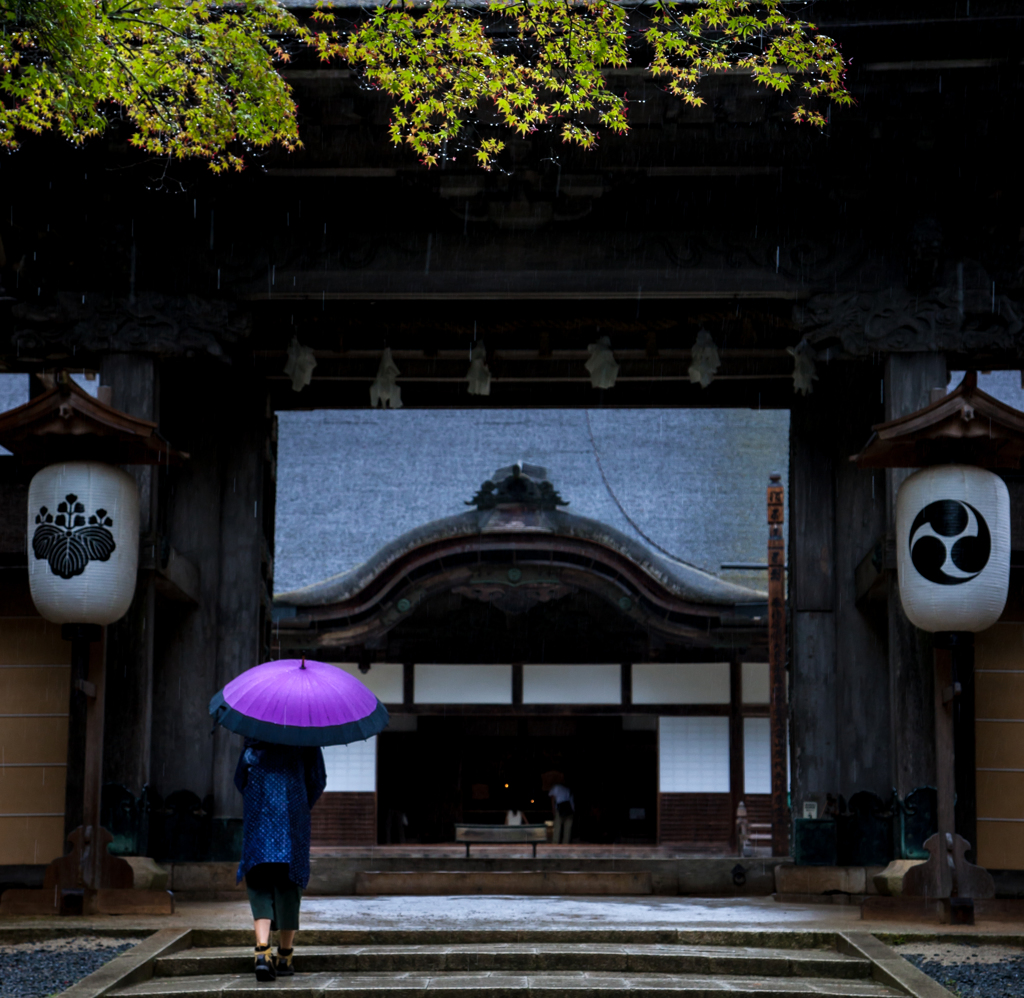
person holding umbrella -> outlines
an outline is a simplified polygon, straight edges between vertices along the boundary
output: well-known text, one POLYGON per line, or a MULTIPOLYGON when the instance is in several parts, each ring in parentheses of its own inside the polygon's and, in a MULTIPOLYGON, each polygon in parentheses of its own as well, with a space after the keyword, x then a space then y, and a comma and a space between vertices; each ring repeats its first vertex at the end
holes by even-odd
POLYGON ((255 973, 257 981, 272 981, 278 976, 293 975, 293 943, 298 924, 302 890, 307 886, 310 873, 310 810, 326 787, 326 772, 320 747, 297 748, 247 738, 237 766, 234 781, 244 799, 243 851, 236 880, 245 879, 256 934, 255 973), (270 931, 279 930, 278 954, 271 960, 270 931))
POLYGON ((338 667, 304 659, 264 663, 246 671, 228 684, 211 699, 209 710, 215 721, 246 738, 234 780, 244 799, 243 850, 236 881, 245 878, 256 933, 255 974, 259 983, 294 974, 294 936, 299 927, 301 895, 310 876, 310 810, 327 786, 321 746, 365 740, 387 727, 387 708, 357 679, 338 667), (277 956, 271 958, 270 933, 280 931, 277 956))

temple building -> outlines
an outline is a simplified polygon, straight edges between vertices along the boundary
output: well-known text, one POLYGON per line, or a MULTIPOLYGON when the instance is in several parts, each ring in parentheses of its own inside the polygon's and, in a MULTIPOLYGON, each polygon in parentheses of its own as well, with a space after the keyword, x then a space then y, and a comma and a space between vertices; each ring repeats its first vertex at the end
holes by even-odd
MULTIPOLYGON (((734 816, 740 799, 763 818, 770 789, 766 591, 731 582, 643 543, 614 526, 577 514, 543 467, 521 462, 495 471, 466 503, 476 508, 417 526, 395 538, 349 570, 275 596, 275 653, 339 661, 371 687, 393 715, 388 731, 367 743, 328 750, 329 788, 318 812, 317 843, 328 846, 405 837, 424 842, 452 842, 454 822, 501 823, 507 808, 523 808, 532 822, 551 817, 543 774, 560 771, 576 795, 580 817, 574 831, 583 842, 674 843, 725 852, 734 844, 734 816)), ((407 482, 412 491, 449 492, 443 479, 407 482)), ((346 502, 347 518, 372 522, 372 512, 346 502)), ((749 469, 732 469, 746 477, 744 498, 759 497, 749 469)), ((621 451, 605 456, 612 472, 630 457, 621 451)), ((764 518, 758 502, 734 527, 764 518)), ((772 449, 778 458, 786 437, 768 434, 772 449)), ((708 468, 690 475, 708 485, 708 468)), ((637 413, 620 413, 620 422, 635 423, 637 413)), ((420 445, 439 450, 424 433, 420 445)))

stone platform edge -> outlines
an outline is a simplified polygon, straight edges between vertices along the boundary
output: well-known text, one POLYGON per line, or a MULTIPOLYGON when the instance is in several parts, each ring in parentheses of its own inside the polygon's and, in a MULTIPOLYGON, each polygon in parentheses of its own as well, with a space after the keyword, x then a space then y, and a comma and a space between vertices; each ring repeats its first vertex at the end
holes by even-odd
MULTIPOLYGON (((932 921, 942 924, 950 924, 950 908, 948 899, 900 896, 896 897, 877 896, 865 898, 861 904, 861 918, 865 921, 904 921, 923 922, 932 921)), ((1024 922, 1024 899, 993 899, 974 899, 974 915, 976 922, 1000 922, 1018 924, 1024 922)))
POLYGON ((910 963, 884 942, 867 932, 837 932, 837 950, 845 955, 862 957, 870 961, 872 968, 872 977, 876 982, 898 990, 914 998, 951 998, 952 993, 910 963))
POLYGON ((190 948, 192 941, 192 929, 169 928, 155 931, 135 946, 115 957, 62 993, 60 998, 101 998, 111 992, 152 979, 156 959, 190 948))
MULTIPOLYGON (((702 896, 711 897, 770 896, 775 890, 775 867, 790 860, 783 858, 742 858, 736 857, 643 859, 602 859, 528 858, 391 857, 383 855, 354 858, 313 856, 311 860, 311 876, 305 895, 310 896, 353 896, 359 893, 360 874, 439 873, 484 874, 503 873, 609 873, 650 875, 650 894, 666 896, 702 896)), ((244 895, 244 884, 235 884, 237 864, 233 862, 172 863, 169 887, 180 900, 224 900, 244 895)))
POLYGON ((595 871, 423 871, 413 870, 388 872, 376 871, 360 872, 356 877, 356 894, 365 896, 382 895, 409 895, 432 896, 487 894, 538 896, 624 896, 649 895, 653 893, 649 872, 595 871))

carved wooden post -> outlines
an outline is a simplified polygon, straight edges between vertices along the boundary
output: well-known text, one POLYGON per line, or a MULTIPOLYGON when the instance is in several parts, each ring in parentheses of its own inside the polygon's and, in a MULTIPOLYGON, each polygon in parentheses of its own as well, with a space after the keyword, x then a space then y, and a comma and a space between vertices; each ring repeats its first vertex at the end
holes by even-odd
POLYGON ((789 818, 787 802, 787 749, 786 628, 784 510, 784 491, 779 474, 771 474, 767 493, 767 511, 769 531, 768 548, 768 592, 769 598, 768 639, 771 691, 770 721, 771 727, 772 822, 772 851, 774 856, 787 856, 789 851, 789 818))

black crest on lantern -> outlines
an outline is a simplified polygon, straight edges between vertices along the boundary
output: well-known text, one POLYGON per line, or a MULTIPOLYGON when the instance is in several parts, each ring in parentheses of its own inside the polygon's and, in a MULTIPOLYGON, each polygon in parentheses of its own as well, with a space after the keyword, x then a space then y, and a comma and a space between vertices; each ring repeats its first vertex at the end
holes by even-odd
POLYGON ((37 560, 47 560, 52 572, 62 578, 69 579, 82 574, 90 561, 108 561, 116 546, 110 527, 112 520, 105 509, 97 509, 94 515, 85 516, 85 507, 74 494, 69 494, 58 505, 55 515, 42 505, 35 521, 37 525, 32 540, 32 549, 37 560))
POLYGON ((991 552, 991 537, 987 523, 981 513, 973 506, 961 500, 944 499, 931 502, 918 513, 911 526, 909 540, 912 564, 926 580, 941 585, 956 585, 971 581, 978 576, 988 563, 991 552))

